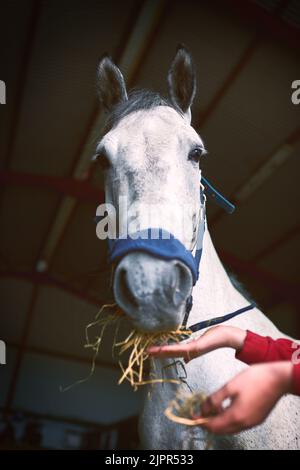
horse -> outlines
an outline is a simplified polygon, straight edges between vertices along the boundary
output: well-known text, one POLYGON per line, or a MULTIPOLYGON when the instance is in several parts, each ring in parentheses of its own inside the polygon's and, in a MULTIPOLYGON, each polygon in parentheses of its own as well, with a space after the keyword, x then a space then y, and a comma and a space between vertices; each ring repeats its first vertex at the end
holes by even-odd
MULTIPOLYGON (((169 98, 148 90, 134 90, 127 94, 124 76, 108 54, 100 59, 97 71, 98 92, 102 106, 107 114, 107 119, 96 149, 96 159, 104 171, 106 203, 113 205, 121 219, 124 215, 119 203, 120 197, 127 197, 129 211, 133 208, 131 220, 134 226, 147 231, 150 227, 158 227, 173 235, 187 252, 195 254, 195 238, 201 222, 201 201, 199 197, 199 182, 201 178, 201 160, 206 151, 203 141, 191 124, 191 109, 196 91, 196 72, 191 55, 185 47, 180 45, 172 62, 167 77, 169 98), (148 212, 153 213, 150 226, 148 212), (186 224, 181 224, 182 214, 186 224)), ((187 302, 192 292, 193 304, 189 314, 189 323, 194 323, 243 308, 248 302, 245 296, 228 275, 215 249, 206 225, 201 246, 200 280, 194 283, 191 271, 181 258, 171 254, 166 257, 138 249, 128 251, 114 267, 113 290, 116 303, 120 306, 135 329, 150 332, 174 330, 184 322, 187 302)), ((207 436, 203 428, 196 426, 189 438, 184 426, 170 421, 164 414, 167 404, 174 398, 175 388, 174 383, 162 383, 151 387, 150 399, 146 393, 139 421, 139 431, 142 449, 205 449, 207 436)), ((300 399, 292 394, 282 397, 263 424, 237 434, 215 438, 213 446, 217 449, 300 449, 300 399)), ((154 368, 163 372, 166 379, 177 379, 181 375, 185 375, 179 387, 184 390, 200 391, 207 395, 217 390, 247 366, 236 359, 231 349, 223 348, 200 357, 184 365, 179 361, 175 367, 171 359, 155 359, 154 368)), ((284 336, 257 306, 250 311, 229 320, 228 324, 276 338, 284 336)))

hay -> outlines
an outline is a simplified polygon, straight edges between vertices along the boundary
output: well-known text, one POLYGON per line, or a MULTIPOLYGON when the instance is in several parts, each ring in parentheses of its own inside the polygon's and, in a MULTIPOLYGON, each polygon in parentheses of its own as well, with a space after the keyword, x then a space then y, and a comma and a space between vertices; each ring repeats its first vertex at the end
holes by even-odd
POLYGON ((204 424, 208 422, 210 418, 208 417, 196 417, 201 415, 201 404, 205 401, 206 397, 202 392, 187 393, 180 390, 176 394, 175 399, 170 402, 164 413, 167 418, 176 423, 181 424, 188 426, 195 426, 204 424))
POLYGON ((59 386, 60 392, 65 392, 69 390, 75 386, 83 383, 87 381, 94 373, 96 365, 96 361, 99 351, 103 336, 107 326, 111 325, 115 323, 118 328, 121 317, 116 304, 104 304, 100 309, 96 315, 95 320, 87 325, 85 329, 85 335, 86 341, 85 348, 91 348, 94 352, 90 372, 87 376, 83 378, 78 380, 70 385, 66 387, 59 386), (89 338, 89 329, 94 326, 100 327, 100 335, 96 336, 96 340, 92 344, 89 338), (113 313, 104 318, 100 318, 101 313, 108 308, 112 308, 114 309, 113 313))
POLYGON ((161 383, 167 382, 179 384, 181 380, 150 377, 145 380, 144 367, 145 362, 149 359, 148 348, 153 345, 158 345, 167 344, 169 341, 178 342, 182 339, 190 337, 191 331, 186 329, 178 329, 173 331, 156 333, 144 333, 133 329, 127 337, 122 342, 117 342, 118 331, 120 324, 120 320, 124 317, 121 309, 115 304, 107 304, 102 306, 94 321, 87 325, 86 330, 86 348, 91 348, 94 352, 91 371, 87 379, 92 375, 95 369, 96 360, 105 331, 108 326, 114 324, 116 325, 116 331, 112 347, 113 355, 115 350, 120 358, 126 351, 130 353, 127 366, 125 368, 119 359, 119 363, 122 374, 117 384, 122 384, 126 379, 136 391, 139 386, 150 384, 161 383), (101 328, 95 341, 91 342, 89 336, 89 330, 93 327, 101 328), (111 313, 102 318, 101 315, 105 309, 113 309, 111 313))
POLYGON ((119 385, 126 379, 132 386, 136 390, 138 386, 157 383, 181 383, 180 380, 174 379, 154 378, 144 379, 144 364, 150 356, 147 351, 150 346, 155 345, 160 345, 165 344, 171 341, 179 342, 183 335, 187 337, 191 334, 191 331, 178 329, 174 331, 159 333, 144 333, 134 330, 130 334, 124 341, 115 344, 115 348, 119 348, 119 357, 126 351, 131 350, 131 351, 126 369, 123 368, 121 363, 119 362, 122 371, 122 375, 118 383, 119 385))

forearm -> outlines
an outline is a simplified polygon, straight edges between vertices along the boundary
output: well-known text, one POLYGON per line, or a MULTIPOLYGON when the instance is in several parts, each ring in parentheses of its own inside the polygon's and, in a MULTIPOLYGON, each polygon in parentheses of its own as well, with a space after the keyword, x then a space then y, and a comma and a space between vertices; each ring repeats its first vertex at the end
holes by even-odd
POLYGON ((274 373, 274 379, 275 385, 277 384, 278 389, 281 390, 282 395, 288 393, 295 393, 294 374, 294 365, 289 361, 281 361, 277 362, 273 362, 269 364, 270 371, 274 373))
POLYGON ((283 379, 287 379, 287 376, 283 374, 289 374, 288 376, 291 385, 288 391, 289 392, 300 396, 300 362, 298 358, 299 355, 297 349, 293 345, 292 341, 286 340, 274 340, 268 337, 263 337, 248 331, 245 337, 244 342, 241 348, 236 348, 236 358, 250 365, 265 362, 271 362, 275 364, 274 369, 276 371, 278 367, 278 372, 283 375, 283 379))

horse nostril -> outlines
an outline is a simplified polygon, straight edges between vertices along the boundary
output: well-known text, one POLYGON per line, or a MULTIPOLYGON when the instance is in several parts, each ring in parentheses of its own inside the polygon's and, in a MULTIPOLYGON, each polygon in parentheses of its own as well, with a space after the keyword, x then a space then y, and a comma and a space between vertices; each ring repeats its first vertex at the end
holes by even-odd
POLYGON ((126 269, 124 267, 118 271, 118 285, 120 298, 133 306, 137 307, 138 303, 132 291, 128 277, 128 273, 126 269))
POLYGON ((190 292, 192 287, 192 277, 190 272, 188 268, 180 262, 175 262, 174 267, 174 272, 172 280, 172 289, 173 287, 172 299, 175 306, 179 306, 181 304, 186 301, 186 299, 190 292), (174 279, 176 280, 174 283, 174 279))

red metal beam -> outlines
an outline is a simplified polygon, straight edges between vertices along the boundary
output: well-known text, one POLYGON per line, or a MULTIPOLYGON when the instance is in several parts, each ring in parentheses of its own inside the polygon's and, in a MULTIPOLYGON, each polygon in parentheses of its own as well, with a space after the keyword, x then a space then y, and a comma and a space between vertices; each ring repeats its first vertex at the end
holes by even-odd
MULTIPOLYGON (((17 407, 11 410, 10 415, 11 416, 15 414, 19 417, 23 415, 28 418, 32 418, 39 421, 39 420, 52 421, 62 423, 68 423, 79 426, 87 427, 91 427, 95 432, 96 430, 103 431, 107 431, 111 429, 117 429, 121 424, 126 423, 126 426, 129 420, 137 419, 135 420, 138 421, 138 416, 133 416, 123 420, 109 424, 104 424, 98 421, 93 421, 75 418, 70 416, 58 415, 59 416, 45 413, 37 412, 23 408, 17 407)), ((0 413, 3 412, 3 408, 0 407, 0 413)))
MULTIPOLYGON (((91 367, 93 363, 93 357, 81 356, 60 351, 55 351, 45 348, 28 345, 24 348, 26 353, 36 354, 38 355, 45 356, 62 360, 67 361, 85 364, 89 365, 91 367)), ((117 362, 112 362, 96 359, 94 364, 98 367, 112 369, 120 371, 120 367, 117 362)), ((19 349, 19 345, 16 343, 10 342, 5 342, 8 347, 19 349)))
MULTIPOLYGON (((0 174, 0 182, 7 184, 16 184, 56 191, 66 195, 71 196, 81 201, 99 203, 104 202, 104 192, 92 186, 88 181, 82 180, 76 180, 72 178, 47 176, 48 175, 39 175, 17 172, 8 172, 2 171, 0 174)), ((11 273, 9 271, 2 273, 0 271, 0 276, 8 274, 18 277, 26 278, 36 283, 54 285, 67 291, 88 301, 99 304, 99 299, 94 299, 80 291, 73 288, 65 282, 60 281, 48 274, 44 273, 31 273, 17 272, 11 273)), ((299 229, 297 225, 296 229, 286 234, 256 257, 255 261, 269 253, 271 248, 275 248, 289 239, 297 233, 299 229)), ((252 273, 255 265, 253 261, 247 264, 247 269, 245 261, 243 264, 232 256, 225 253, 224 255, 226 259, 229 258, 240 272, 240 270, 252 273)), ((299 136, 299 131, 294 133, 286 140, 289 142, 299 136)), ((269 287, 273 290, 277 290, 277 283, 269 287)), ((254 268, 254 274, 257 275, 257 268, 254 268)), ((270 274, 266 277, 270 280, 270 274)))
MULTIPOLYGON (((286 300, 294 305, 300 316, 300 285, 297 283, 291 283, 278 278, 272 274, 258 267, 252 262, 240 260, 232 254, 219 250, 220 257, 223 262, 239 274, 250 276, 257 281, 268 288, 272 294, 270 301, 267 306, 268 309, 286 300)), ((300 325, 298 321, 298 330, 295 334, 296 338, 300 336, 300 325)))
MULTIPOLYGON (((238 273, 249 275, 261 282, 272 292, 276 295, 280 293, 281 296, 294 302, 300 302, 300 287, 298 283, 291 283, 278 278, 271 273, 256 266, 253 262, 241 260, 234 255, 222 250, 218 250, 222 261, 227 264, 238 273)), ((4 270, 6 271, 0 271, 0 278, 5 278, 10 277, 29 281, 35 284, 53 286, 63 290, 81 299, 98 306, 107 301, 107 298, 103 299, 100 299, 87 294, 79 289, 75 288, 47 273, 16 271, 4 270)))
POLYGON ((271 273, 258 267, 252 262, 241 260, 232 254, 222 250, 218 250, 221 260, 232 268, 238 273, 253 277, 256 280, 260 282, 270 290, 276 296, 287 299, 299 305, 300 297, 300 285, 297 283, 291 283, 278 278, 271 273))
POLYGON ((15 171, 0 171, 0 183, 8 185, 10 184, 15 185, 20 185, 39 188, 40 189, 52 190, 61 194, 73 197, 83 202, 101 203, 104 202, 104 195, 103 191, 91 185, 91 183, 85 180, 80 180, 69 177, 58 177, 46 175, 40 175, 15 171))
POLYGON ((279 238, 263 249, 253 257, 251 261, 257 263, 258 263, 264 258, 275 251, 276 251, 283 245, 287 243, 294 238, 300 233, 300 225, 298 224, 290 229, 289 231, 285 233, 279 238))
POLYGON ((75 296, 80 299, 99 307, 102 302, 106 302, 107 298, 103 299, 89 295, 63 281, 62 281, 47 273, 30 272, 20 271, 4 270, 0 272, 0 278, 11 278, 23 280, 26 280, 33 283, 35 285, 46 285, 58 288, 66 292, 75 296))
POLYGON ((281 1, 277 7, 271 12, 263 8, 255 2, 251 0, 222 0, 233 12, 233 14, 237 13, 246 22, 250 22, 261 35, 269 38, 270 35, 277 39, 279 42, 283 41, 293 48, 300 49, 300 32, 298 28, 287 22, 281 16, 283 12, 286 8, 289 2, 285 0, 281 1))

